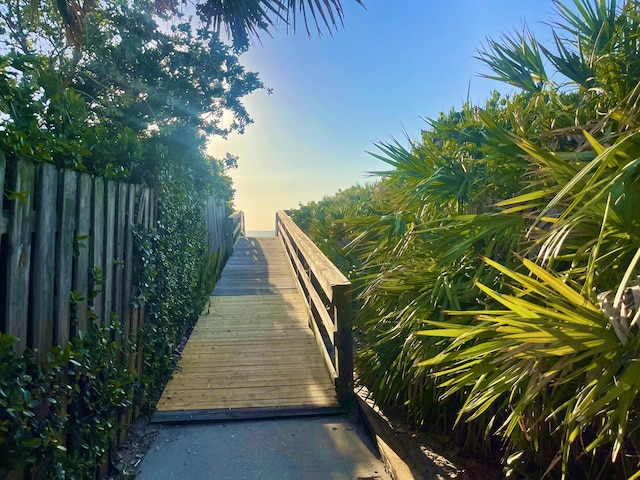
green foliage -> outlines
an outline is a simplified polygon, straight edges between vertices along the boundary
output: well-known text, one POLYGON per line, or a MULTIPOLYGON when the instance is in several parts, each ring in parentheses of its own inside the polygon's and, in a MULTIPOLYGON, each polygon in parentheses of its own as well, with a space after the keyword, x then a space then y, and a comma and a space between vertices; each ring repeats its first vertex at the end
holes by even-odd
POLYGON ((362 263, 344 248, 352 242, 357 234, 357 230, 343 221, 345 220, 377 214, 374 199, 377 186, 373 184, 364 186, 353 186, 330 197, 326 197, 318 202, 311 202, 305 205, 299 205, 298 209, 290 211, 292 218, 301 229, 317 242, 319 247, 327 257, 353 280, 355 271, 362 267, 362 263))
POLYGON ((611 461, 623 461, 628 472, 635 468, 635 461, 623 459, 632 449, 630 434, 638 428, 638 419, 633 407, 640 395, 637 356, 640 345, 640 336, 634 335, 630 341, 618 338, 608 319, 599 308, 545 269, 524 258, 523 263, 532 276, 517 273, 485 258, 488 264, 502 273, 511 283, 514 294, 501 294, 479 283, 477 287, 501 307, 490 310, 470 310, 451 314, 477 317, 475 322, 427 322, 431 328, 417 333, 421 335, 452 338, 447 347, 422 365, 444 365, 435 376, 449 378, 441 384, 445 389, 444 398, 461 391, 468 393, 459 413, 459 419, 473 420, 498 403, 507 417, 498 419, 497 432, 509 441, 512 461, 508 469, 521 471, 538 456, 553 458, 552 465, 560 461, 565 475, 570 463, 574 474, 586 478, 596 477, 607 452, 611 461), (590 462, 576 462, 577 444, 594 457, 590 462), (610 444, 600 456, 597 448, 610 444), (547 428, 551 421, 556 428, 547 428), (553 451, 560 444, 561 452, 553 451))
POLYGON ((232 131, 241 131, 251 121, 241 101, 243 96, 262 86, 255 73, 245 71, 231 51, 213 34, 205 30, 193 31, 188 18, 177 17, 173 26, 167 32, 160 29, 152 15, 154 8, 150 2, 141 0, 133 3, 109 2, 97 10, 88 11, 83 19, 85 38, 82 48, 69 43, 59 27, 57 14, 51 5, 43 5, 37 20, 29 14, 31 2, 13 2, 0 8, 0 42, 4 47, 0 60, 0 111, 3 115, 3 128, 0 134, 0 147, 9 161, 23 157, 133 182, 157 186, 165 162, 179 163, 186 169, 199 170, 205 179, 224 173, 208 167, 212 159, 204 155, 206 135, 226 135, 232 131), (174 151, 182 151, 187 145, 190 154, 167 158, 167 145, 174 151), (228 125, 222 125, 223 111, 231 118, 228 125))
POLYGON ((136 281, 143 287, 137 299, 146 307, 146 322, 140 336, 144 344, 143 395, 141 401, 149 408, 153 408, 156 400, 173 370, 174 364, 174 350, 188 329, 194 325, 212 291, 221 270, 224 252, 210 255, 207 250, 206 233, 203 222, 204 214, 204 204, 197 191, 166 192, 159 202, 159 220, 152 230, 137 229, 135 233, 137 256, 141 261, 136 270, 136 281))
POLYGON ((54 348, 45 361, 40 363, 33 351, 27 351, 21 356, 16 355, 12 347, 14 340, 5 334, 0 334, 0 441, 0 477, 12 471, 18 470, 53 478, 92 478, 96 471, 104 462, 105 455, 112 444, 121 414, 131 405, 134 377, 126 367, 128 363, 127 348, 119 347, 113 339, 117 326, 101 328, 94 327, 84 338, 75 338, 72 344, 54 348))
POLYGON ((50 450, 54 452, 62 443, 59 433, 60 428, 64 423, 64 418, 57 415, 49 416, 50 409, 55 412, 58 402, 55 397, 61 393, 54 390, 50 376, 42 373, 34 356, 27 352, 21 359, 16 356, 12 347, 14 339, 5 334, 0 334, 0 408, 0 476, 5 477, 10 471, 29 465, 36 465, 45 457, 50 450))
MULTIPOLYGON (((306 30, 310 35, 310 27, 315 26, 319 35, 321 35, 323 26, 330 34, 343 21, 343 10, 340 0, 327 0, 320 2, 313 0, 201 0, 195 3, 197 13, 206 26, 217 32, 225 28, 236 50, 242 50, 248 48, 251 37, 259 40, 259 33, 264 32, 270 34, 270 29, 281 22, 294 31, 301 18, 306 30)), ((94 4, 81 4, 76 0, 60 0, 59 4, 68 38, 75 44, 81 44, 85 39, 85 33, 80 16, 96 8, 94 4)), ((173 0, 166 0, 154 3, 159 14, 176 14, 179 2, 173 0)), ((363 0, 354 0, 359 4, 364 6, 363 0)))
MULTIPOLYGON (((41 365, 30 351, 20 358, 12 354, 9 338, 0 337, 0 403, 0 477, 14 469, 33 469, 49 478, 92 478, 97 467, 104 464, 122 415, 133 404, 150 408, 171 372, 174 348, 201 311, 221 268, 222 256, 207 254, 203 209, 206 199, 213 195, 231 204, 234 191, 227 170, 233 167, 238 158, 214 159, 206 154, 207 137, 242 131, 251 121, 241 101, 244 96, 262 86, 255 73, 246 72, 230 49, 208 30, 194 30, 187 17, 175 16, 172 26, 158 27, 154 3, 144 0, 131 2, 107 1, 94 8, 87 1, 80 10, 81 37, 61 27, 61 18, 54 4, 21 0, 0 5, 0 149, 9 163, 24 158, 150 187, 158 199, 157 220, 148 232, 141 227, 135 233, 137 291, 132 301, 145 308, 145 325, 131 341, 144 352, 144 370, 140 385, 129 370, 129 346, 120 347, 112 340, 122 338, 117 319, 110 319, 112 327, 95 331, 69 345, 56 348, 41 365)), ((101 289, 102 271, 94 270, 92 291, 101 289)), ((83 238, 77 239, 73 249, 81 249, 83 238)), ((72 303, 80 300, 75 292, 72 303)))
MULTIPOLYGON (((640 19, 638 2, 576 1, 572 9, 557 2, 558 20, 554 25, 554 48, 542 46, 528 33, 507 35, 499 41, 490 40, 479 56, 493 71, 489 76, 524 90, 507 98, 493 97, 482 108, 468 105, 430 121, 420 140, 406 147, 398 142, 380 143, 374 155, 392 167, 381 175, 373 200, 376 212, 341 220, 353 241, 348 250, 332 256, 354 255, 362 268, 351 274, 365 284, 358 324, 367 339, 357 362, 358 373, 381 404, 402 405, 411 421, 421 425, 453 427, 467 438, 466 450, 480 450, 489 444, 482 436, 501 441, 505 474, 525 478, 638 478, 639 389, 638 384, 640 297, 636 278, 640 270, 640 221, 635 210, 640 203, 640 175, 637 98, 640 19)), ((334 208, 330 201, 320 209, 306 208, 315 217, 305 223, 324 222, 322 209, 334 208)), ((330 253, 343 245, 325 248, 330 253)), ((320 243, 331 236, 315 238, 320 243)))

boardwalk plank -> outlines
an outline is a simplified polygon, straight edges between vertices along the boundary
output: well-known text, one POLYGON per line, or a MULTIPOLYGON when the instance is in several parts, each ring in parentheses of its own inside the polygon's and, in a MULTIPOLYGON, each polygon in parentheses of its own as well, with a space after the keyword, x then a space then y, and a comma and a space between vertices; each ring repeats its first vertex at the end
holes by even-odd
POLYGON ((229 261, 213 293, 207 315, 201 316, 184 350, 173 378, 169 381, 157 406, 156 421, 196 418, 223 419, 252 418, 252 411, 259 419, 272 412, 276 416, 283 414, 293 415, 325 410, 334 411, 339 407, 332 379, 326 369, 309 324, 309 312, 296 284, 292 271, 278 238, 273 237, 243 238, 229 261))

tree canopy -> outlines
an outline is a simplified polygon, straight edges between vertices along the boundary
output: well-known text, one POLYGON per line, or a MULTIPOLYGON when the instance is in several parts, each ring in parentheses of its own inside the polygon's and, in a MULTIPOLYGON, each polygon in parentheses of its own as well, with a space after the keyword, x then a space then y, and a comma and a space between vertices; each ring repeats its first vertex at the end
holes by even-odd
POLYGON ((246 72, 230 49, 221 42, 215 34, 205 29, 194 30, 188 18, 179 16, 171 26, 160 27, 155 16, 155 4, 147 1, 123 2, 102 2, 104 8, 87 10, 83 13, 84 40, 81 45, 73 43, 60 27, 59 9, 48 3, 39 5, 29 1, 16 1, 0 6, 0 42, 3 46, 0 58, 0 111, 4 114, 0 145, 8 159, 23 157, 119 178, 157 184, 164 169, 188 175, 196 182, 211 177, 210 173, 224 170, 222 162, 213 170, 204 150, 207 135, 227 135, 231 131, 242 131, 251 120, 242 103, 242 97, 262 86, 255 73, 246 72), (223 125, 223 115, 231 121, 223 125))
MULTIPOLYGON (((294 32, 298 24, 302 23, 309 36, 314 28, 319 36, 325 31, 331 33, 343 22, 344 14, 341 0, 325 0, 321 2, 316 0, 200 0, 195 2, 196 12, 205 27, 219 33, 224 30, 232 40, 235 49, 240 50, 247 48, 252 37, 258 39, 261 33, 268 33, 279 24, 283 24, 294 32)), ((85 17, 95 9, 109 8, 109 4, 76 0, 57 0, 56 4, 65 26, 68 37, 74 44, 82 43, 85 35, 85 17)), ((174 0, 155 0, 156 13, 171 15, 177 14, 186 2, 174 0)), ((363 0, 352 0, 363 6, 363 0)))

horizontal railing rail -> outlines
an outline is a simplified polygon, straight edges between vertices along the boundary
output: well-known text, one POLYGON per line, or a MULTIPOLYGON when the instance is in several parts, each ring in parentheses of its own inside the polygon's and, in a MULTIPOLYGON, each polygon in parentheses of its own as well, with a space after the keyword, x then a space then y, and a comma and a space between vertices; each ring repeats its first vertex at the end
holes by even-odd
POLYGON ((330 374, 334 378, 337 395, 340 402, 345 403, 353 398, 353 358, 351 304, 351 283, 338 269, 302 231, 283 210, 276 213, 276 235, 281 238, 287 254, 295 272, 300 286, 305 295, 311 315, 309 323, 312 328, 330 374))

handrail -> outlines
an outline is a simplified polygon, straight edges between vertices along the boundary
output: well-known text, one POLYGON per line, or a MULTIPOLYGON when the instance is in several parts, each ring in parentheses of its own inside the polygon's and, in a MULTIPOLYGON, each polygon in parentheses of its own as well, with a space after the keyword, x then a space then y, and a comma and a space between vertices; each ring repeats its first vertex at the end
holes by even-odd
POLYGON ((241 237, 245 236, 245 232, 244 215, 243 211, 236 211, 227 217, 226 235, 227 239, 226 244, 226 255, 228 259, 235 249, 241 237))
POLYGON ((276 215, 276 235, 280 237, 293 267, 299 284, 306 297, 311 315, 309 321, 323 355, 328 370, 334 379, 338 399, 342 404, 351 401, 353 397, 353 358, 351 304, 351 283, 338 269, 302 231, 284 211, 278 211, 276 215))

